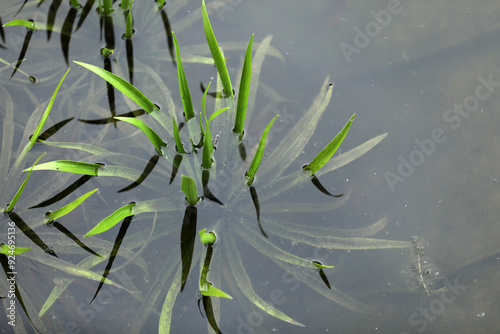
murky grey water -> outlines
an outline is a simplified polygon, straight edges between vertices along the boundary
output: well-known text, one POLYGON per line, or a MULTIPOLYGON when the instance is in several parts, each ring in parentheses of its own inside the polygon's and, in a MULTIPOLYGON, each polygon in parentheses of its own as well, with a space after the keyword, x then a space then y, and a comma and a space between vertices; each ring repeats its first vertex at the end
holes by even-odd
MULTIPOLYGON (((500 225, 497 220, 500 180, 498 149, 498 113, 500 82, 498 4, 486 1, 409 1, 320 0, 310 3, 283 1, 226 1, 210 15, 219 41, 246 42, 253 32, 257 42, 272 33, 272 45, 282 53, 284 62, 270 56, 264 63, 261 80, 287 100, 273 105, 273 111, 297 120, 310 105, 327 74, 335 84, 334 98, 299 162, 307 163, 341 128, 354 111, 357 116, 341 150, 346 151, 383 132, 390 135, 364 157, 320 179, 332 193, 351 193, 351 199, 341 209, 327 213, 290 215, 287 219, 297 223, 310 222, 340 228, 361 228, 387 215, 388 225, 373 237, 408 241, 416 235, 428 243, 421 261, 433 261, 443 277, 433 288, 448 288, 428 296, 424 288, 410 292, 401 271, 412 261, 411 250, 337 251, 327 259, 336 269, 325 271, 332 285, 373 308, 371 314, 361 314, 344 309, 310 289, 282 278, 285 271, 247 247, 246 267, 255 291, 266 301, 277 288, 283 293, 277 304, 278 308, 307 327, 294 327, 238 301, 222 301, 220 327, 223 333, 450 333, 493 333, 497 328, 500 225)), ((60 36, 55 32, 48 43, 45 31, 35 31, 20 69, 38 79, 34 86, 19 72, 10 80, 11 69, 0 71, 1 84, 12 96, 15 109, 16 151, 23 128, 38 102, 47 101, 67 67, 60 51, 60 36)), ((106 289, 90 307, 87 301, 96 285, 82 280, 78 286, 68 290, 41 321, 49 323, 58 318, 60 332, 100 332, 101 328, 128 331, 141 304, 125 291, 106 289)), ((140 63, 147 63, 166 83, 178 103, 175 68, 170 62, 160 16, 146 21, 137 9, 138 32, 145 33, 135 40, 136 70, 134 81, 155 102, 166 93, 150 82, 140 63)), ((107 113, 105 83, 73 65, 64 87, 72 89, 61 96, 50 117, 49 125, 74 115, 79 118, 96 118, 107 113)), ((115 193, 129 182, 106 177, 81 190, 81 195, 99 185, 102 193, 82 211, 71 215, 72 232, 83 234, 120 204, 152 198, 156 195, 139 190, 122 194, 115 193)), ((168 18, 182 46, 205 43, 197 0, 182 6, 173 1, 166 10, 180 8, 168 18), (195 23, 182 30, 185 17, 192 17, 195 23)), ((172 333, 202 332, 207 326, 196 307, 197 281, 194 277, 178 299, 172 315, 172 333)), ((98 15, 92 11, 86 24, 73 36, 68 58, 101 65, 98 15)), ((49 292, 62 281, 36 261, 19 262, 26 275, 20 278, 25 285, 36 285, 33 310, 38 312, 49 292)), ((113 274, 120 282, 130 276, 139 290, 156 280, 168 240, 156 240, 143 256, 152 271, 147 278, 138 266, 113 274)), ((27 29, 7 26, 0 57, 11 64, 17 60, 27 29)), ((72 122, 56 139, 62 141, 86 141, 100 131, 72 122)), ((31 1, 15 18, 44 22, 52 1, 46 1, 38 7, 31 1)), ((313 248, 296 245, 285 239, 275 238, 271 240, 285 250, 311 259, 318 256, 313 248)), ((216 73, 209 66, 184 66, 193 87, 216 73)), ((308 183, 288 196, 330 202, 308 183)), ((2 24, 11 20, 23 2, 0 1, 2 24)), ((123 18, 116 14, 116 59, 126 53, 120 38, 123 18)), ((150 228, 152 216, 138 220, 132 232, 150 228)), ((157 331, 158 315, 147 320, 142 332, 157 331)), ((236 77, 242 52, 232 55, 228 61, 236 77)), ((63 22, 70 5, 66 1, 60 5, 56 25, 63 22)), ((112 63, 122 76, 127 77, 125 61, 112 63)), ((117 99, 117 114, 131 110, 122 99, 117 99)), ((41 183, 49 173, 33 173, 33 186, 41 183)), ((263 93, 256 101, 256 110, 264 110, 267 104, 263 93)), ((265 114, 256 124, 257 135, 269 120, 265 114)), ((113 134, 120 141, 130 134, 123 128, 113 134)), ((149 154, 137 149, 133 154, 148 160, 149 154)), ((200 101, 200 90, 192 88, 194 101, 200 101)), ((51 157, 72 159, 76 156, 61 156, 54 150, 51 157)), ((112 242, 117 231, 104 235, 112 242)), ((1 328, 11 330, 2 316, 1 328)), ((221 286, 230 293, 235 286, 221 286)), ((19 204, 30 203, 28 195, 19 204)), ((4 100, 0 116, 5 116, 4 100)), ((221 275, 232 275, 227 269, 221 275)))

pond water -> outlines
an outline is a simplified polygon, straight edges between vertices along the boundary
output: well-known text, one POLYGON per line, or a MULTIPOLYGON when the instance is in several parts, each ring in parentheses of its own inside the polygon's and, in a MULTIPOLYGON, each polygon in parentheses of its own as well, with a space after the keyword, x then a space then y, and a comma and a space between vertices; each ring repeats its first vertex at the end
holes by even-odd
MULTIPOLYGON (((333 287, 369 307, 370 312, 360 314, 331 300, 291 276, 289 271, 258 251, 245 237, 259 231, 249 194, 232 199, 233 189, 223 186, 219 196, 225 207, 204 200, 198 208, 197 229, 214 229, 222 242, 214 246, 214 258, 209 277, 216 287, 236 298, 214 301, 217 323, 222 333, 492 333, 500 326, 496 312, 499 308, 500 238, 497 203, 500 198, 499 120, 495 113, 500 102, 499 22, 500 5, 490 1, 323 0, 310 1, 208 1, 212 26, 228 57, 227 63, 235 90, 247 42, 253 32, 255 44, 272 34, 272 52, 263 62, 253 116, 246 129, 246 140, 257 137, 276 113, 281 131, 274 131, 265 150, 268 154, 294 128, 320 91, 327 75, 334 84, 333 98, 308 143, 289 169, 304 166, 337 134, 354 112, 356 117, 339 153, 344 153, 380 134, 389 133, 385 139, 362 157, 318 179, 330 192, 345 195, 336 199, 320 193, 310 181, 273 197, 258 173, 255 187, 262 198, 262 229, 275 232, 266 240, 285 252, 335 266, 323 271, 333 287), (380 221, 387 225, 369 238, 407 241, 411 247, 400 249, 337 250, 330 252, 287 238, 285 226, 280 230, 279 221, 313 231, 358 230, 380 221), (255 294, 306 327, 295 326, 267 314, 244 297, 230 263, 239 254, 255 294), (312 209, 311 202, 327 206, 347 200, 338 210, 324 211, 312 209), (295 204, 296 211, 265 214, 288 204, 295 204), (420 276, 426 283, 409 286, 407 281, 419 282, 420 276)), ((165 188, 180 210, 136 215, 130 226, 116 262, 109 278, 130 290, 105 285, 91 304, 99 282, 78 277, 65 289, 65 281, 76 277, 52 264, 52 258, 18 231, 16 245, 34 248, 16 258, 17 284, 34 325, 48 332, 67 333, 157 332, 164 301, 180 263, 179 236, 185 208, 180 190, 180 175, 168 186, 172 166, 161 162, 145 183, 129 191, 117 192, 132 182, 118 177, 95 177, 59 203, 43 208, 27 209, 66 188, 80 176, 52 171, 34 171, 15 210, 65 262, 76 265, 89 255, 52 226, 40 224, 46 211, 58 208, 93 189, 100 191, 58 222, 106 256, 111 250, 119 229, 118 225, 96 238, 82 238, 98 222, 124 204, 157 199, 165 188), (41 318, 36 317, 49 295, 58 288, 62 294, 41 318)), ((69 71, 44 129, 71 117, 75 117, 49 140, 89 143, 124 156, 100 156, 96 162, 120 164, 142 171, 155 150, 145 136, 123 122, 94 125, 75 121, 110 117, 110 97, 104 80, 72 63, 72 59, 103 67, 106 61, 99 49, 115 44, 108 66, 123 78, 129 79, 123 10, 115 3, 112 17, 114 43, 101 34, 97 2, 86 1, 93 6, 79 29, 75 28, 83 14, 79 8, 72 24, 70 1, 0 1, 1 24, 20 18, 46 24, 49 11, 55 14, 55 27, 62 29, 65 23, 73 27, 68 52, 69 71)), ((177 107, 177 119, 181 117, 182 103, 179 95, 176 69, 169 52, 165 26, 169 25, 178 38, 196 113, 202 97, 200 82, 205 86, 217 76, 213 65, 187 61, 191 55, 209 57, 201 17, 201 1, 171 1, 159 12, 152 1, 134 3, 133 83, 165 112, 170 98, 177 107)), ((31 133, 23 134, 33 112, 41 113, 68 66, 62 52, 60 32, 33 31, 18 71, 10 77, 26 42, 26 27, 4 27, 0 37, 1 79, 2 156, 11 145, 13 154, 0 166, 11 168, 31 133)), ((176 298, 171 317, 171 333, 213 332, 198 308, 198 269, 205 249, 197 244, 190 275, 183 291, 176 298)), ((89 156, 78 151, 36 144, 27 156, 26 169, 45 151, 43 162, 55 160, 84 160, 89 156)), ((18 301, 15 327, 8 326, 9 297, 4 299, 5 313, 0 320, 0 328, 6 332, 35 332, 18 301)), ((26 173, 15 176, 0 170, 3 206, 11 200, 26 173)), ((116 91, 114 108, 117 116, 138 108, 116 91)), ((5 215, 0 220, 4 244, 11 216, 5 215)), ((101 276, 107 264, 105 260, 91 269, 101 276)), ((9 287, 2 271, 2 297, 6 297, 9 287)), ((210 111, 215 100, 209 98, 210 111)), ((214 128, 213 135, 224 129, 214 128)))

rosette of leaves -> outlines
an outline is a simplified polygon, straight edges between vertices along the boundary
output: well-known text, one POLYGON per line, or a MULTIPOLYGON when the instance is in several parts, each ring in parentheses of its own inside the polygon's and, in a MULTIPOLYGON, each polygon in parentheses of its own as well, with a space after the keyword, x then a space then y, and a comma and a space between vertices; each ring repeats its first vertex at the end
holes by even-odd
MULTIPOLYGON (((191 96, 190 86, 182 64, 180 45, 172 32, 182 109, 179 113, 172 100, 167 100, 168 111, 164 112, 135 86, 119 76, 87 63, 75 62, 101 77, 126 96, 143 112, 113 117, 122 126, 137 130, 147 141, 153 157, 144 163, 142 171, 134 166, 141 160, 127 153, 111 152, 100 147, 98 140, 91 143, 68 143, 41 141, 45 145, 85 152, 87 158, 80 160, 55 160, 36 164, 24 171, 47 170, 92 176, 125 178, 132 183, 119 191, 127 191, 140 186, 158 194, 157 198, 130 203, 116 209, 89 230, 84 239, 99 243, 101 233, 114 230, 114 225, 121 224, 117 239, 112 245, 104 274, 92 278, 101 282, 93 298, 96 298, 103 283, 110 283, 106 276, 119 268, 112 268, 114 257, 122 250, 129 251, 129 260, 119 267, 141 263, 141 255, 149 244, 172 235, 178 236, 177 241, 162 257, 163 264, 153 282, 140 299, 141 305, 132 324, 133 331, 138 333, 160 304, 159 332, 169 333, 172 321, 172 311, 178 296, 194 275, 193 263, 199 261, 200 269, 197 278, 202 303, 211 331, 220 332, 218 323, 221 316, 221 298, 241 297, 263 312, 294 325, 303 326, 299 321, 269 304, 254 291, 240 243, 244 242, 252 249, 285 270, 304 284, 331 301, 356 312, 369 312, 371 308, 330 285, 326 274, 333 266, 297 256, 272 241, 274 236, 318 248, 333 250, 411 248, 410 242, 368 238, 384 228, 388 220, 382 219, 362 229, 347 231, 290 222, 279 217, 281 212, 331 211, 349 200, 348 194, 333 202, 329 199, 326 203, 283 203, 278 206, 272 201, 307 182, 312 182, 324 193, 331 195, 320 183, 319 178, 357 159, 383 140, 387 134, 381 134, 345 153, 332 157, 347 135, 355 116, 351 117, 334 138, 303 168, 296 166, 300 155, 311 138, 332 97, 333 85, 326 79, 311 106, 277 144, 266 148, 266 139, 280 116, 272 115, 259 140, 251 142, 245 135, 245 124, 256 115, 253 109, 262 63, 270 48, 270 38, 264 39, 253 52, 253 34, 247 46, 237 93, 233 88, 223 53, 214 35, 203 0, 202 12, 205 35, 218 75, 214 84, 218 97, 213 102, 213 113, 207 112, 206 107, 210 84, 205 88, 200 111, 197 115, 191 96), (154 215, 150 230, 139 231, 125 237, 130 223, 154 215), (222 279, 222 271, 229 272, 230 284, 222 279), (238 288, 226 292, 228 285, 238 288), (105 159, 107 164, 95 162, 105 159)), ((42 308, 41 315, 55 302, 72 281, 68 280, 48 297, 42 308)), ((77 268, 91 268, 95 263, 78 263, 77 268)), ((87 278, 88 273, 81 271, 76 274, 87 278)), ((137 145, 131 140, 130 146, 137 145)))

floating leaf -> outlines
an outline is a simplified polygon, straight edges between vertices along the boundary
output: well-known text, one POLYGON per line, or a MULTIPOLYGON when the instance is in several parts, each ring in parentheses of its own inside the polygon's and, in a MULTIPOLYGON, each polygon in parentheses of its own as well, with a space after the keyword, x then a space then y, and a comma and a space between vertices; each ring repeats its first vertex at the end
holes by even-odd
POLYGON ((132 209, 137 203, 131 203, 120 208, 107 217, 102 220, 92 229, 88 233, 83 236, 88 237, 102 233, 110 229, 122 220, 128 217, 133 216, 132 209))
POLYGON ((308 165, 303 168, 306 170, 310 170, 312 176, 325 165, 331 158, 335 152, 341 144, 348 132, 354 118, 355 118, 355 113, 345 125, 343 128, 335 137, 308 165))
POLYGON ((333 268, 334 268, 334 266, 330 266, 321 264, 319 261, 313 261, 313 265, 317 268, 315 269, 333 268))
POLYGON ((31 247, 19 247, 12 245, 7 245, 3 244, 5 245, 0 245, 0 254, 3 254, 11 256, 19 255, 27 251, 31 250, 31 247))
MULTIPOLYGON (((98 175, 98 170, 105 165, 99 164, 82 162, 67 160, 57 160, 34 166, 31 170, 53 170, 87 175, 96 176, 98 175)), ((23 170, 23 173, 31 169, 30 168, 23 170)))
POLYGON ((216 238, 215 233, 211 232, 206 232, 206 229, 203 229, 199 231, 199 234, 201 242, 205 245, 211 245, 215 242, 216 238))

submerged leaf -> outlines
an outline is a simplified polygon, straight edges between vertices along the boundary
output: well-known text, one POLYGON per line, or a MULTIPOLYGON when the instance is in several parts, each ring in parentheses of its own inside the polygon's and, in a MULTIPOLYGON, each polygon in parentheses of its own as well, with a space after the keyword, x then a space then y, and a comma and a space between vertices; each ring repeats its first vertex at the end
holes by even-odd
POLYGON ((190 177, 183 175, 182 174, 181 189, 186 197, 187 202, 192 206, 196 205, 196 204, 199 200, 199 198, 197 194, 197 190, 196 185, 193 179, 190 177))

